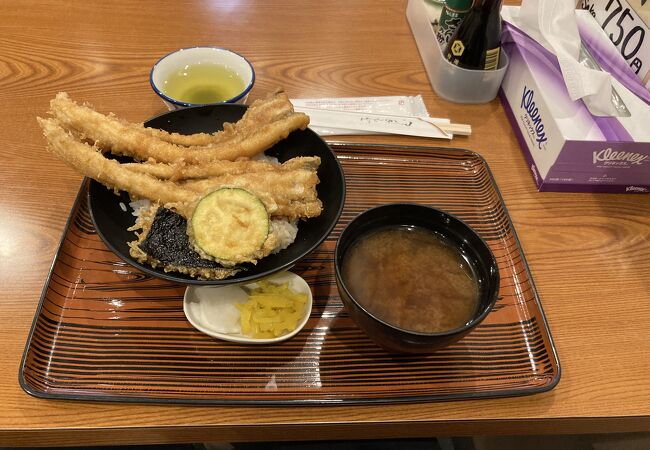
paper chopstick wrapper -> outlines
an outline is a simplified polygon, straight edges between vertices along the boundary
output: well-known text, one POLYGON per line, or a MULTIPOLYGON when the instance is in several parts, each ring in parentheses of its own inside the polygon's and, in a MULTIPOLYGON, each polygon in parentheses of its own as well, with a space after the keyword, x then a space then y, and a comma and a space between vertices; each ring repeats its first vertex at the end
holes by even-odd
MULTIPOLYGON (((354 97, 320 98, 314 98, 292 99, 293 107, 339 111, 346 111, 361 112, 373 114, 382 114, 412 116, 427 116, 429 115, 421 95, 414 96, 376 96, 354 97)), ((321 136, 336 135, 351 135, 378 134, 380 133, 364 130, 359 130, 336 128, 315 125, 312 123, 310 128, 321 136)))
POLYGON ((428 116, 427 109, 420 94, 415 96, 385 96, 318 98, 314 98, 292 99, 293 106, 317 109, 344 111, 362 112, 374 114, 387 114, 411 116, 428 116))
MULTIPOLYGON (((421 117, 429 118, 437 123, 449 123, 449 119, 430 118, 428 112, 421 95, 408 96, 398 95, 388 95, 376 97, 352 97, 306 98, 290 99, 297 111, 301 111, 312 114, 314 109, 337 112, 346 111, 373 114, 382 114, 394 116, 421 117)), ((312 120, 309 127, 321 136, 342 135, 389 134, 387 130, 377 131, 371 131, 367 129, 340 128, 324 126, 316 123, 312 120)))
MULTIPOLYGON (((300 107, 295 107, 297 111, 304 112, 310 116, 310 126, 315 126, 339 129, 356 130, 388 134, 395 134, 445 139, 453 138, 454 130, 446 119, 441 120, 424 117, 404 116, 362 113, 347 111, 333 111, 300 107)), ((472 131, 468 126, 456 129, 457 134, 468 134, 472 131)))

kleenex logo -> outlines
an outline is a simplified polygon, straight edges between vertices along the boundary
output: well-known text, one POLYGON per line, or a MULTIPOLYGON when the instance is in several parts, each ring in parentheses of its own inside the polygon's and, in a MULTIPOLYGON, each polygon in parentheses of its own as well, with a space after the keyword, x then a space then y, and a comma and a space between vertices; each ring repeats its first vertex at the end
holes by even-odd
POLYGON ((544 129, 544 124, 542 118, 534 100, 534 91, 524 86, 521 102, 521 108, 525 110, 527 114, 524 118, 525 124, 527 126, 529 134, 534 138, 540 151, 544 149, 547 138, 544 129))
POLYGON ((644 187, 638 186, 627 186, 626 188, 626 192, 636 192, 643 193, 648 192, 648 189, 644 187))
POLYGON ((641 165, 650 158, 646 155, 638 153, 622 151, 615 151, 609 148, 598 151, 593 151, 593 164, 602 163, 605 165, 641 165))

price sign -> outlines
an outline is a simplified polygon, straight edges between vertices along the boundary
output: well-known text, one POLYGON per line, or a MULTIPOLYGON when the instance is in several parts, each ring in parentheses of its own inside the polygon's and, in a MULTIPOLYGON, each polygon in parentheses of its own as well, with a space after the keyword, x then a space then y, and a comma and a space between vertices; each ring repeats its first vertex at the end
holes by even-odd
POLYGON ((644 80, 650 72, 650 32, 649 27, 626 0, 580 0, 578 6, 583 9, 588 10, 601 26, 635 73, 644 80))

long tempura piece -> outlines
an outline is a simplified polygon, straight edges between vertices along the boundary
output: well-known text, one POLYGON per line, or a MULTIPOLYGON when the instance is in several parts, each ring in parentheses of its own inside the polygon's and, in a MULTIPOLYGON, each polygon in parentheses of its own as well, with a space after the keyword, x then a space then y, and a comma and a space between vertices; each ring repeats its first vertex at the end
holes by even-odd
POLYGON ((138 239, 130 244, 131 256, 150 265, 200 278, 219 279, 231 276, 243 269, 240 264, 253 263, 290 245, 296 238, 298 220, 319 216, 323 206, 317 194, 319 157, 295 157, 281 164, 265 156, 250 160, 295 130, 308 126, 308 116, 295 112, 286 95, 280 92, 253 104, 236 124, 225 123, 223 132, 201 133, 187 136, 149 128, 124 121, 112 115, 102 115, 90 107, 77 104, 64 93, 59 93, 51 102, 51 119, 38 119, 50 151, 72 168, 116 191, 126 191, 135 199, 148 199, 153 203, 147 211, 139 211, 136 223, 130 230, 136 232, 138 239), (105 156, 103 150, 119 155, 128 155, 141 162, 123 163, 105 156))
POLYGON ((147 199, 165 205, 171 205, 187 219, 191 214, 193 205, 202 194, 221 187, 238 187, 245 188, 259 197, 271 216, 281 216, 290 219, 314 217, 320 214, 322 205, 317 196, 316 187, 318 180, 315 170, 300 169, 299 166, 313 166, 317 161, 306 159, 284 164, 284 170, 251 172, 235 174, 228 174, 216 177, 190 181, 184 185, 166 180, 161 180, 146 173, 130 170, 135 164, 123 164, 107 158, 96 149, 85 143, 80 142, 53 119, 38 119, 51 151, 70 166, 85 176, 92 178, 113 189, 127 191, 134 197, 147 199))
POLYGON ((225 123, 223 131, 212 133, 198 133, 189 135, 185 135, 177 133, 170 133, 166 131, 154 128, 143 127, 144 131, 161 140, 174 144, 185 146, 205 146, 222 143, 231 140, 235 138, 248 128, 254 127, 260 124, 269 123, 277 119, 288 115, 294 112, 293 107, 286 94, 279 90, 265 99, 256 100, 247 111, 243 118, 233 124, 225 123))
MULTIPOLYGON (((201 196, 192 190, 184 189, 172 182, 159 180, 147 175, 129 171, 116 161, 105 158, 99 151, 84 143, 79 142, 58 124, 55 119, 39 119, 38 119, 49 145, 48 148, 57 156, 80 173, 98 181, 110 188, 127 191, 134 196, 170 206, 186 219, 190 218, 196 203, 201 196)), ((279 238, 271 230, 263 246, 256 252, 234 261, 228 261, 218 260, 223 266, 230 267, 243 262, 254 262, 272 252, 279 238)), ((278 209, 269 194, 262 192, 258 196, 267 209, 278 209)))
MULTIPOLYGON (((45 119, 37 118, 38 122, 43 130, 50 151, 67 164, 83 175, 92 178, 110 188, 129 192, 133 197, 145 199, 162 204, 188 205, 194 202, 197 196, 195 191, 181 188, 176 184, 169 181, 160 180, 149 175, 125 170, 118 161, 108 159, 104 156, 97 149, 77 140, 54 119, 45 119)), ((182 207, 178 210, 184 217, 188 217, 189 211, 182 207)))
MULTIPOLYGON (((140 125, 126 122, 112 115, 104 115, 87 106, 79 105, 73 101, 64 93, 60 93, 50 102, 51 112, 65 128, 72 128, 86 138, 99 143, 100 146, 108 148, 112 153, 130 156, 140 161, 154 160, 158 162, 171 163, 181 161, 192 163, 200 163, 218 160, 234 160, 244 157, 253 157, 286 137, 293 131, 306 128, 309 122, 308 116, 284 108, 281 115, 269 114, 265 101, 275 103, 282 96, 286 97, 283 93, 252 105, 247 111, 238 126, 227 127, 226 136, 222 141, 203 146, 182 146, 162 140, 140 125), (264 118, 268 122, 261 122, 259 118, 264 118)), ((291 105, 287 97, 286 103, 291 105)))
POLYGON ((208 192, 224 186, 243 188, 257 195, 262 199, 265 194, 272 193, 272 197, 278 208, 274 214, 284 216, 290 219, 315 217, 321 214, 322 204, 317 195, 316 186, 319 180, 315 172, 307 170, 293 170, 289 172, 258 172, 236 175, 227 174, 222 176, 196 180, 192 180, 178 184, 184 189, 189 189, 199 193, 208 192))
POLYGON ((160 163, 125 163, 124 167, 134 171, 151 175, 161 179, 167 179, 175 181, 213 177, 224 175, 233 175, 254 172, 277 172, 286 173, 293 170, 302 169, 316 171, 320 163, 320 157, 295 157, 282 164, 277 164, 261 160, 252 160, 234 161, 220 160, 197 165, 181 163, 170 164, 160 163))

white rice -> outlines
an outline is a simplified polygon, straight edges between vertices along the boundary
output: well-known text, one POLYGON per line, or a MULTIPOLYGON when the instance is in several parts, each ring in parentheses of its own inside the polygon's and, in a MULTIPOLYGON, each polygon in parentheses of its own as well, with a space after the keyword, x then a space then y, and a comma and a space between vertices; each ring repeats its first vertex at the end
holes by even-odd
POLYGON ((279 165, 280 163, 278 159, 274 157, 269 156, 262 152, 250 158, 251 160, 264 161, 274 164, 279 165))
POLYGON ((278 238, 278 244, 272 253, 277 253, 282 250, 285 249, 295 241, 298 230, 297 221, 288 221, 287 219, 271 220, 271 232, 277 234, 278 238))
POLYGON ((151 206, 151 201, 146 199, 141 199, 143 200, 139 200, 131 201, 129 204, 133 211, 132 213, 134 216, 139 217, 142 211, 148 210, 151 206))

